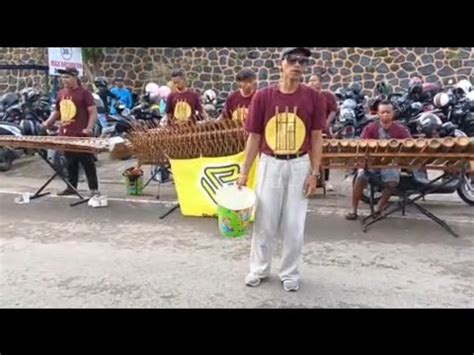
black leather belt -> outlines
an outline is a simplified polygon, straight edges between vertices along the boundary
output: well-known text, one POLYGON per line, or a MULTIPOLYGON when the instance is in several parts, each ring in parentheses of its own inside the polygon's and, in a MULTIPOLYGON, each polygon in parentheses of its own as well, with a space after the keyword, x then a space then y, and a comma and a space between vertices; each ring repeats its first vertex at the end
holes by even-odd
POLYGON ((292 154, 283 154, 285 155, 277 154, 267 154, 277 159, 282 160, 289 160, 298 158, 306 155, 308 153, 306 152, 300 152, 302 153, 292 154))

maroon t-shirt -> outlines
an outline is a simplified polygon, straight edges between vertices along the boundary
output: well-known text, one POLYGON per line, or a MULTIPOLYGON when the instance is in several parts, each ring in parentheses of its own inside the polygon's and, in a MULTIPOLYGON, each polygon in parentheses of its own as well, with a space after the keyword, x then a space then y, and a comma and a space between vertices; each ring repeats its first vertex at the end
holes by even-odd
POLYGON ((188 89, 184 92, 175 92, 170 94, 167 99, 166 110, 166 114, 172 117, 174 121, 182 122, 186 121, 190 119, 196 122, 196 115, 202 111, 202 107, 199 94, 194 91, 188 89))
POLYGON ((250 105, 248 117, 245 123, 245 128, 248 132, 262 135, 261 153, 280 155, 301 153, 310 151, 310 136, 312 130, 322 130, 325 124, 326 112, 326 104, 323 96, 311 88, 300 84, 295 93, 289 94, 282 93, 276 85, 258 91, 254 96, 250 105))
POLYGON ((89 115, 88 108, 96 105, 92 95, 88 90, 81 86, 74 89, 63 89, 58 92, 56 103, 56 110, 60 113, 61 127, 60 134, 61 136, 84 137, 83 129, 87 128, 89 121, 89 115))
POLYGON ((249 96, 245 97, 241 94, 240 90, 237 90, 228 97, 225 104, 223 111, 223 117, 227 119, 232 119, 234 120, 239 119, 245 121, 248 115, 248 109, 250 105, 251 100, 255 93, 253 93, 249 96))
POLYGON ((326 101, 326 118, 328 117, 331 112, 337 112, 338 108, 338 107, 335 95, 333 94, 329 91, 321 91, 321 93, 324 97, 326 101))
POLYGON ((387 139, 388 137, 394 139, 401 139, 410 138, 411 135, 405 126, 397 122, 392 122, 392 123, 388 130, 385 130, 386 137, 380 137, 380 129, 384 129, 379 122, 373 122, 364 128, 361 134, 361 139, 387 139))
POLYGON ((329 137, 330 135, 330 131, 328 126, 327 125, 327 117, 328 119, 330 113, 332 112, 336 112, 338 111, 338 107, 335 95, 333 94, 329 91, 321 91, 321 93, 324 97, 326 101, 326 116, 324 129, 324 133, 326 133, 329 137))

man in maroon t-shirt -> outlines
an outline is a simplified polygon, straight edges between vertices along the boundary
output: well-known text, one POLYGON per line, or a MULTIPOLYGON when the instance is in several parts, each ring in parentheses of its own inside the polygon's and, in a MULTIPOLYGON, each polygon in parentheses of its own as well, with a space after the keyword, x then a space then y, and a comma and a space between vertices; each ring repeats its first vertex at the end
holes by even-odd
POLYGON ((222 114, 222 118, 227 119, 240 120, 244 123, 246 119, 251 100, 255 93, 257 84, 255 72, 250 69, 244 69, 238 73, 236 79, 239 84, 240 88, 229 96, 226 101, 222 114))
POLYGON ((168 121, 173 124, 186 122, 190 120, 194 122, 200 119, 208 119, 207 115, 202 107, 200 97, 198 93, 188 88, 187 85, 185 73, 181 70, 174 70, 171 75, 173 84, 176 90, 169 94, 167 100, 165 113, 166 113, 168 121))
MULTIPOLYGON (((372 170, 367 170, 360 169, 353 187, 352 205, 353 211, 346 214, 345 218, 351 220, 356 220, 358 216, 357 212, 359 203, 364 189, 367 184, 371 174, 377 175, 387 187, 383 191, 382 195, 380 199, 377 211, 380 213, 386 208, 392 193, 393 189, 397 187, 400 179, 400 169, 390 169, 372 170)), ((394 114, 393 105, 390 101, 383 100, 378 105, 378 112, 379 122, 374 122, 365 127, 361 135, 361 139, 402 139, 409 138, 410 134, 406 127, 399 123, 393 121, 394 114)))
MULTIPOLYGON (((335 95, 329 91, 322 90, 322 85, 320 77, 317 75, 312 75, 309 80, 308 85, 323 95, 326 101, 326 126, 323 132, 325 133, 328 138, 332 138, 331 126, 338 111, 338 107, 335 95)), ((329 192, 334 190, 333 186, 329 182, 330 170, 325 168, 325 175, 326 187, 329 192)))
MULTIPOLYGON (((72 137, 87 137, 92 136, 93 129, 97 118, 97 110, 93 96, 87 89, 82 86, 78 77, 79 73, 75 67, 57 71, 61 74, 64 89, 60 90, 57 96, 55 109, 50 116, 43 124, 44 127, 51 128, 56 120, 60 119, 61 124, 60 129, 60 135, 72 137)), ((86 153, 65 152, 65 156, 67 161, 68 179, 71 185, 77 190, 79 169, 79 162, 83 166, 87 179, 89 188, 92 196, 98 194, 98 181, 94 155, 86 153)), ((57 195, 70 195, 75 194, 75 191, 68 187, 63 191, 57 195)))
POLYGON ((302 76, 312 53, 306 48, 297 47, 285 49, 282 54, 281 71, 281 80, 279 84, 265 88, 256 93, 251 102, 245 128, 249 135, 246 148, 245 159, 238 182, 239 186, 246 185, 250 169, 257 155, 261 152, 258 172, 256 193, 257 200, 250 258, 250 271, 245 280, 246 285, 253 287, 258 286, 262 280, 269 276, 271 266, 272 246, 280 232, 283 237, 282 262, 279 275, 285 291, 297 291, 299 287, 299 275, 298 268, 302 255, 305 221, 309 195, 313 194, 316 188, 322 154, 322 130, 324 126, 326 107, 324 98, 314 90, 300 83, 302 76))

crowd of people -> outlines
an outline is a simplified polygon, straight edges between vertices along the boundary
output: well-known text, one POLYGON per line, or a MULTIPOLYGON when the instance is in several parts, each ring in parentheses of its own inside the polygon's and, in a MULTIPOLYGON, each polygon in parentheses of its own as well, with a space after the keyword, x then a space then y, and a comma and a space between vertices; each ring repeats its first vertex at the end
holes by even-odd
MULTIPOLYGON (((295 291, 299 289, 299 266, 301 261, 308 199, 315 191, 320 178, 323 136, 331 137, 330 127, 337 114, 338 108, 334 94, 322 89, 321 77, 315 75, 311 76, 308 83, 303 83, 302 79, 312 54, 306 47, 286 48, 281 55, 280 68, 281 80, 276 84, 257 91, 257 74, 248 68, 243 70, 235 76, 240 88, 228 96, 219 119, 240 119, 249 134, 244 159, 237 185, 246 186, 250 170, 257 156, 260 155, 256 190, 257 198, 250 257, 250 271, 245 280, 246 285, 256 287, 269 276, 275 239, 280 235, 283 239, 282 259, 279 276, 285 291, 295 291)), ((92 94, 82 86, 76 69, 68 68, 60 72, 64 87, 58 94, 55 109, 44 125, 49 128, 56 120, 61 120, 61 135, 80 137, 90 136, 97 117, 97 111, 92 94)), ((164 122, 170 124, 207 118, 198 93, 188 86, 185 73, 181 70, 176 70, 171 73, 172 89, 166 100, 164 122)), ((389 101, 382 101, 378 107, 379 120, 367 126, 362 134, 362 139, 403 138, 410 136, 406 129, 393 121, 393 106, 389 101)), ((392 169, 387 169, 380 171, 360 171, 354 186, 352 211, 346 215, 347 219, 354 220, 358 218, 357 210, 363 189, 368 179, 368 174, 378 174, 388 186, 379 204, 379 212, 385 208, 390 195, 390 190, 398 184, 400 171, 392 169)), ((88 154, 67 153, 68 177, 72 186, 77 187, 79 162, 84 167, 91 194, 98 194, 98 179, 93 155, 88 154)), ((131 92, 125 88, 123 78, 116 78, 115 87, 111 90, 114 100, 118 99, 130 108, 132 104, 131 92)), ((65 195, 75 193, 68 188, 60 194, 65 195)), ((329 181, 329 169, 324 172, 324 180, 329 181)), ((110 108, 112 114, 114 109, 113 103, 110 108)), ((327 183, 328 190, 333 188, 327 183)))

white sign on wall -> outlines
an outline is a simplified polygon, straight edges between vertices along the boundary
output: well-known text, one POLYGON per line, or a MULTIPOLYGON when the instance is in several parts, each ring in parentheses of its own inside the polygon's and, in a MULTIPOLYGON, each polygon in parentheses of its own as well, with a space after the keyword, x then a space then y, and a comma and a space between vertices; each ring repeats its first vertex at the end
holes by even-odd
POLYGON ((59 75, 57 72, 58 69, 63 69, 67 67, 72 67, 76 68, 79 72, 82 77, 83 73, 82 48, 63 47, 65 48, 48 48, 49 68, 49 75, 59 75))

